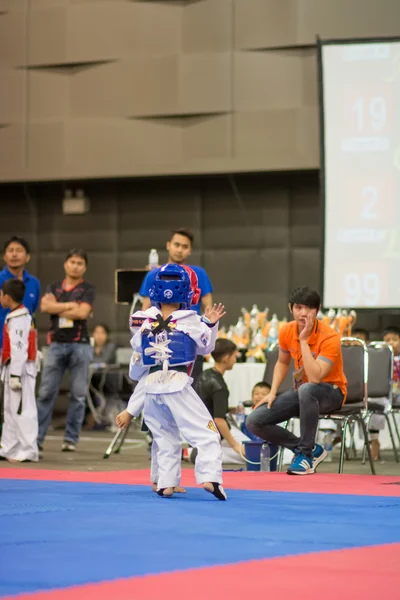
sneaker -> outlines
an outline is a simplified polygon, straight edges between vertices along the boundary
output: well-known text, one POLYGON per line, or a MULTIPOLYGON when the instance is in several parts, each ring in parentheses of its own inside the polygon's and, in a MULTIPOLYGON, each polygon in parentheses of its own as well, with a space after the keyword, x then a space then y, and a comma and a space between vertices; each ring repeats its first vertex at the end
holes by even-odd
POLYGON ((314 473, 314 470, 312 460, 303 454, 299 453, 295 455, 295 456, 290 466, 288 467, 287 474, 298 475, 305 475, 314 473))
POLYGON ((62 445, 61 450, 64 452, 73 452, 76 450, 76 446, 74 443, 66 441, 64 441, 62 445))
POLYGON ((328 456, 328 452, 319 444, 316 444, 316 445, 313 451, 313 457, 312 466, 314 471, 315 471, 317 466, 328 456))

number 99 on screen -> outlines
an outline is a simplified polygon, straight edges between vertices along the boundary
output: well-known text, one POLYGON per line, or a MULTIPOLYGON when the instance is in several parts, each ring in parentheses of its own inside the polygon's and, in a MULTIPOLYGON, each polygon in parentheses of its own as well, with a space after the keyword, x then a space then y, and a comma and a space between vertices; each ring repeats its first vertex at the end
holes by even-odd
POLYGON ((357 273, 349 273, 344 276, 343 284, 344 282, 345 299, 346 305, 350 307, 373 307, 380 304, 381 294, 381 281, 377 273, 372 272, 368 272, 363 274, 357 273))

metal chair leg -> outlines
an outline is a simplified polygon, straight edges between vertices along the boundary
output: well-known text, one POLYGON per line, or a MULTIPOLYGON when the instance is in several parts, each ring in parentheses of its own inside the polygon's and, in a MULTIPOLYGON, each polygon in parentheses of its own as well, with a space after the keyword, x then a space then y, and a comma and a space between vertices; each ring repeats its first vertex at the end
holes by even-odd
MULTIPOLYGON (((366 418, 366 429, 369 433, 369 427, 371 419, 373 415, 373 413, 369 413, 366 418)), ((367 444, 364 444, 363 449, 362 460, 362 464, 365 464, 366 460, 366 454, 367 444)))
MULTIPOLYGON (((285 447, 281 446, 279 451, 278 464, 278 472, 280 472, 282 471, 284 452, 284 448, 285 447)), ((284 423, 284 429, 288 429, 289 423, 290 423, 290 419, 284 423)))
POLYGON ((397 423, 396 418, 396 414, 395 412, 391 412, 394 425, 397 437, 397 439, 400 447, 400 434, 397 423))
POLYGON ((347 417, 346 417, 343 422, 342 427, 342 439, 340 449, 339 468, 338 473, 343 473, 343 469, 345 450, 345 442, 349 418, 347 417))
POLYGON ((284 447, 281 446, 279 452, 278 463, 278 467, 277 471, 280 472, 282 471, 283 462, 284 452, 284 447))
POLYGON ((360 417, 358 419, 361 426, 363 430, 364 438, 364 446, 366 449, 370 465, 372 475, 376 475, 375 468, 372 458, 369 440, 369 437, 368 432, 364 418, 360 417))
POLYGON ((357 459, 357 452, 355 444, 355 431, 356 423, 354 420, 350 425, 350 454, 351 452, 353 458, 357 459))
POLYGON ((393 430, 390 421, 388 413, 384 413, 385 419, 387 423, 390 437, 391 439, 392 444, 396 462, 398 463, 399 461, 399 456, 397 450, 393 433, 393 430))

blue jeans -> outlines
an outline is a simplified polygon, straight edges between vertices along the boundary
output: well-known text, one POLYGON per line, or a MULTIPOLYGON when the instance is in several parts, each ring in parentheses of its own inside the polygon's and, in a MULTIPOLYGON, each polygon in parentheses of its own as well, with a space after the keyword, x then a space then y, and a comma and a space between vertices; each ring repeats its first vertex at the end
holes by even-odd
POLYGON ((70 371, 70 396, 64 440, 77 444, 85 415, 86 397, 88 385, 89 367, 93 354, 93 349, 89 344, 52 342, 50 346, 46 362, 43 370, 37 403, 38 407, 39 432, 38 443, 42 445, 46 435, 52 416, 54 405, 58 395, 61 381, 66 369, 70 371))
POLYGON ((320 413, 328 413, 339 409, 343 401, 343 395, 339 388, 327 383, 314 384, 305 382, 297 391, 289 391, 277 396, 270 409, 264 404, 254 410, 246 419, 246 427, 255 435, 278 446, 282 446, 304 454, 311 459, 314 446, 320 413), (300 420, 300 437, 296 436, 285 428, 276 425, 297 416, 300 420))

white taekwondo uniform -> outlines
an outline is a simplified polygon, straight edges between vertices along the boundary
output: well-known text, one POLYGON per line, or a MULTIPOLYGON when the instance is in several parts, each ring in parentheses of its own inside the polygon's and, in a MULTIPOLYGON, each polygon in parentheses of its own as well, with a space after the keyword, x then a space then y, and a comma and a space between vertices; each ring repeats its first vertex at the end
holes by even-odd
MULTIPOLYGON (((127 409, 132 416, 138 416, 144 407, 144 418, 147 425, 152 432, 155 444, 152 453, 152 465, 151 480, 157 483, 158 489, 178 486, 181 478, 181 436, 192 446, 197 448, 198 452, 195 467, 196 480, 198 484, 209 482, 222 483, 222 456, 219 432, 207 408, 191 386, 192 380, 189 374, 194 361, 183 359, 174 364, 174 349, 167 348, 171 342, 164 331, 149 338, 154 340, 149 347, 144 349, 142 334, 158 325, 157 316, 162 317, 159 308, 153 307, 145 311, 137 311, 131 318, 131 330, 133 334, 131 345, 134 351, 131 361, 129 374, 131 379, 139 382, 129 402, 127 409), (153 371, 149 365, 143 364, 149 355, 155 359, 155 365, 161 370, 153 371)), ((217 324, 210 328, 193 310, 177 310, 170 315, 172 331, 184 333, 195 343, 197 354, 207 355, 214 349, 218 328, 217 324)))
POLYGON ((38 420, 35 396, 35 384, 37 371, 36 358, 36 334, 32 329, 32 318, 27 308, 21 307, 9 313, 6 318, 4 328, 1 377, 4 384, 4 420, 1 441, 0 456, 20 461, 27 460, 38 461, 38 448, 37 444, 38 428, 38 420), (31 347, 33 339, 35 347, 31 347), (35 333, 33 338, 30 333, 35 333))

